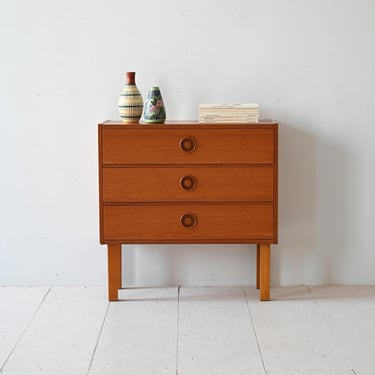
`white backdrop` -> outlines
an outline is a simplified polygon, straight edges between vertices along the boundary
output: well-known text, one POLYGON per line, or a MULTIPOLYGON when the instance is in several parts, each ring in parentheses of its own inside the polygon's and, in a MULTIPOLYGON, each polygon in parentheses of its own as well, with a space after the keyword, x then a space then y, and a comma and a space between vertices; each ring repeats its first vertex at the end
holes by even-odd
MULTIPOLYGON (((374 120, 375 86, 375 2, 370 0, 258 0, 175 1, 73 0, 62 1, 40 0, 3 1, 0 7, 0 89, 1 122, 0 145, 0 285, 69 284, 106 284, 106 249, 98 243, 97 123, 106 119, 118 119, 117 100, 124 83, 125 71, 137 71, 136 82, 144 98, 152 85, 160 85, 169 119, 197 119, 199 102, 258 102, 262 117, 279 121, 279 245, 272 248, 272 285, 335 283, 375 283, 375 254, 373 242, 375 174, 374 120)), ((255 253, 252 245, 201 246, 130 246, 124 250, 124 277, 126 285, 246 285, 255 283, 255 253)))

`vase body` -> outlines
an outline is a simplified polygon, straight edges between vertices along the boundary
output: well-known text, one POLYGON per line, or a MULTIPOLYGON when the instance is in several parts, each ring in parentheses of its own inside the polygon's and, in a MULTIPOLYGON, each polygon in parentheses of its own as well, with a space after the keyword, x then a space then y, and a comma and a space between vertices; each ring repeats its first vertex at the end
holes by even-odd
POLYGON ((141 95, 136 85, 135 80, 135 72, 126 72, 126 85, 121 93, 119 98, 118 105, 120 116, 123 122, 128 123, 137 123, 142 116, 143 106, 143 100, 141 95))
POLYGON ((164 104, 159 87, 154 85, 149 91, 148 97, 144 108, 143 119, 146 123, 164 123, 166 119, 166 113, 164 104))

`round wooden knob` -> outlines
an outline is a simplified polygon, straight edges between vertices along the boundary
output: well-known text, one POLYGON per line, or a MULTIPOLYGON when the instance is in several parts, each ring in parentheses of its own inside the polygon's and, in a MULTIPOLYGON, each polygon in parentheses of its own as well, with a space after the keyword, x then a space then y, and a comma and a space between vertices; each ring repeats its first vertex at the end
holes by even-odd
POLYGON ((181 224, 186 228, 193 228, 197 223, 197 218, 195 214, 191 213, 187 213, 183 215, 182 215, 180 219, 181 224))
POLYGON ((197 181, 195 177, 191 175, 188 175, 181 178, 180 183, 181 187, 185 190, 190 191, 195 189, 197 185, 197 181))
POLYGON ((185 152, 192 152, 196 149, 197 145, 196 139, 193 137, 186 137, 180 140, 180 148, 185 152))

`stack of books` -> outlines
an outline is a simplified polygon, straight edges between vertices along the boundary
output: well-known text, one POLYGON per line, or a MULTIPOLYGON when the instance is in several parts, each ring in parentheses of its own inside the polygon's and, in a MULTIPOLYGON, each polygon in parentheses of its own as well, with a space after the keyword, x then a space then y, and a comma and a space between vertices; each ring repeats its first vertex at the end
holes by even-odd
POLYGON ((239 104, 199 104, 199 122, 204 123, 257 123, 259 120, 259 108, 258 104, 252 103, 243 103, 239 104))

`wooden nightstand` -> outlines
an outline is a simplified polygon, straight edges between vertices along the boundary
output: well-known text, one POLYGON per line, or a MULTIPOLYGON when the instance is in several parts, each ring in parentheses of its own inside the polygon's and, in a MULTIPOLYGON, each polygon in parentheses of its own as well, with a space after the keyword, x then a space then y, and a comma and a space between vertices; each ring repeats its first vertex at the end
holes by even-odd
POLYGON ((270 300, 270 244, 277 244, 278 218, 278 123, 262 122, 255 124, 200 124, 192 121, 168 122, 162 125, 124 124, 120 122, 109 121, 99 125, 99 182, 100 204, 100 243, 108 245, 108 263, 109 301, 118 300, 118 290, 121 286, 121 244, 143 244, 160 243, 167 244, 242 243, 257 244, 257 261, 256 284, 260 291, 260 300, 270 300))

